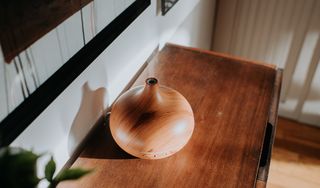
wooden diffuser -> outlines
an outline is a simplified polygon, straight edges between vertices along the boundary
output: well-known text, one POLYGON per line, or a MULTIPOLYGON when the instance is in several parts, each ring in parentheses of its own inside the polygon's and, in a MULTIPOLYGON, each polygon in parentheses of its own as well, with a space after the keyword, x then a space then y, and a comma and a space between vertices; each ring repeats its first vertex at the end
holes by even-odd
POLYGON ((112 108, 110 119, 110 127, 112 135, 118 145, 125 151, 134 156, 145 159, 158 159, 167 157, 175 153, 184 147, 192 135, 194 127, 194 118, 192 109, 189 103, 181 94, 174 90, 164 86, 160 86, 156 78, 147 78, 144 86, 138 86, 129 90, 118 98, 112 108))

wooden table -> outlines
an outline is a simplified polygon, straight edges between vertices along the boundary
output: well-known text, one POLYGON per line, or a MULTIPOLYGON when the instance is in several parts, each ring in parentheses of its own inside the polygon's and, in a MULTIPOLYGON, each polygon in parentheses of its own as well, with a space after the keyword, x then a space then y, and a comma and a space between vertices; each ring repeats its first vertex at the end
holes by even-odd
POLYGON ((218 53, 168 44, 147 66, 132 86, 141 85, 147 77, 153 76, 158 78, 159 83, 175 89, 185 96, 192 106, 195 117, 195 128, 192 138, 181 151, 170 157, 158 160, 144 160, 135 158, 127 154, 118 147, 111 136, 108 124, 98 126, 85 144, 84 148, 73 165, 85 168, 94 168, 95 172, 78 181, 71 183, 62 183, 60 187, 179 187, 256 187, 265 187, 276 125, 278 103, 282 72, 274 66, 246 60, 218 53))

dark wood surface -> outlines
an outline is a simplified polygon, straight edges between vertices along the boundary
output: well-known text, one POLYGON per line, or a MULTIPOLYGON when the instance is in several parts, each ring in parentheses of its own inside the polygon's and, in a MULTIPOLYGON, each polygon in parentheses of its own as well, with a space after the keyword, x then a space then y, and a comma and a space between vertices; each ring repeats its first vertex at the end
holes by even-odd
POLYGON ((138 159, 127 154, 118 147, 113 140, 107 123, 97 127, 96 131, 88 141, 83 151, 73 165, 85 168, 94 168, 95 172, 76 182, 63 183, 59 187, 242 187, 255 187, 260 158, 269 112, 273 97, 274 86, 276 79, 276 70, 274 66, 253 62, 217 53, 172 45, 167 45, 152 61, 133 85, 141 85, 147 77, 158 77, 159 83, 175 89, 185 96, 194 111, 195 121, 195 128, 192 137, 188 143, 181 151, 170 157, 158 160, 148 160, 138 159))
POLYGON ((34 42, 39 39, 66 19, 78 11, 93 0, 33 0, 29 1, 13 0, 3 0, 0 4, 0 40, 5 60, 8 63, 17 55, 28 47, 34 42))
POLYGON ((266 131, 265 136, 260 162, 258 174, 258 180, 260 180, 264 182, 266 182, 268 178, 269 170, 271 160, 272 148, 274 144, 275 136, 277 127, 278 113, 278 108, 280 96, 281 86, 282 74, 282 70, 278 69, 277 72, 275 84, 274 86, 273 97, 270 109, 268 123, 266 131))

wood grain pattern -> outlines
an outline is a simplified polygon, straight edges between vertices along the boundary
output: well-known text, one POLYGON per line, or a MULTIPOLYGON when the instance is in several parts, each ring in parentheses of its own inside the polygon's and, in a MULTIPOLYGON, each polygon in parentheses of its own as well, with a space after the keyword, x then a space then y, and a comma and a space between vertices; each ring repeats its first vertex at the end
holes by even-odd
POLYGON ((82 153, 73 165, 88 168, 95 168, 95 172, 77 182, 64 183, 59 187, 188 187, 254 187, 255 185, 265 129, 271 104, 276 74, 276 68, 233 58, 229 58, 225 55, 221 56, 210 52, 173 45, 166 45, 160 53, 148 66, 134 84, 135 86, 142 84, 147 77, 157 77, 163 85, 176 89, 188 100, 194 112, 195 122, 195 129, 192 137, 186 146, 180 151, 170 157, 159 160, 147 160, 132 158, 119 149, 112 141, 109 134, 102 125, 97 128, 97 133, 89 140, 82 153))
POLYGON ((17 55, 28 47, 34 42, 43 36, 76 12, 92 1, 92 0, 39 0, 26 1, 12 0, 5 0, 0 2, 0 40, 5 60, 8 63, 17 55))
POLYGON ((300 188, 304 187, 311 188, 320 188, 320 135, 320 128, 279 117, 276 138, 272 156, 269 174, 269 179, 267 185, 268 188, 300 188))
POLYGON ((320 128, 288 119, 280 118, 279 121, 279 127, 276 134, 275 146, 284 148, 289 151, 303 154, 303 155, 316 158, 320 156, 320 128))
POLYGON ((178 92, 170 88, 160 85, 158 80, 155 78, 147 78, 144 85, 143 85, 132 88, 122 95, 119 98, 114 104, 112 108, 110 120, 110 129, 113 137, 118 145, 124 150, 134 156, 145 159, 161 159, 172 155, 183 148, 187 143, 191 137, 194 129, 194 118, 191 106, 185 98, 178 92))

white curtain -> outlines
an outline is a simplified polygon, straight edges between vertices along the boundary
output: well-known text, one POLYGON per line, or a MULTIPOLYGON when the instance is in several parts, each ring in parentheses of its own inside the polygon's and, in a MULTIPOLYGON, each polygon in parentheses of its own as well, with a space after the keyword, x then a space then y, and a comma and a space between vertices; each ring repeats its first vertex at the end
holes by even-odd
POLYGON ((320 0, 220 0, 217 4, 217 10, 216 23, 213 40, 213 50, 243 57, 250 59, 274 64, 284 69, 284 74, 279 115, 314 125, 320 126, 320 66, 318 66, 320 62, 320 0))

